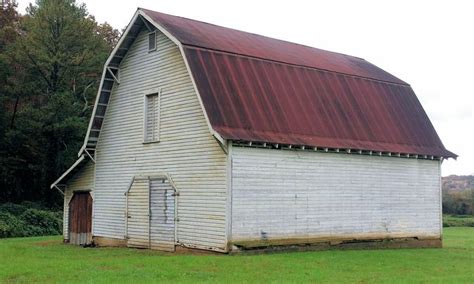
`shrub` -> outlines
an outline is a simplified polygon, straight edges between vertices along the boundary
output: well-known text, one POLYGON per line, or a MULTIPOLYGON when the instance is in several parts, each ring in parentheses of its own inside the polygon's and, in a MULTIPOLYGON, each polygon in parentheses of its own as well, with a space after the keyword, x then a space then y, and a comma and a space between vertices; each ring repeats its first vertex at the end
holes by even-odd
POLYGON ((469 189, 461 191, 453 191, 443 190, 443 213, 447 214, 464 215, 474 215, 474 189, 469 189))
POLYGON ((57 235, 62 233, 62 211, 52 211, 43 207, 39 204, 35 204, 30 202, 25 204, 16 204, 8 203, 0 205, 0 238, 13 237, 41 236, 44 235, 57 235))
POLYGON ((446 227, 474 227, 474 216, 470 215, 449 215, 445 214, 444 216, 443 214, 443 226, 446 227))
POLYGON ((20 227, 21 228, 24 226, 22 222, 14 215, 7 212, 4 212, 0 211, 0 238, 3 238, 19 236, 21 235, 20 227))
POLYGON ((0 212, 6 212, 15 216, 18 216, 24 212, 26 206, 12 203, 3 203, 5 204, 0 204, 0 212))

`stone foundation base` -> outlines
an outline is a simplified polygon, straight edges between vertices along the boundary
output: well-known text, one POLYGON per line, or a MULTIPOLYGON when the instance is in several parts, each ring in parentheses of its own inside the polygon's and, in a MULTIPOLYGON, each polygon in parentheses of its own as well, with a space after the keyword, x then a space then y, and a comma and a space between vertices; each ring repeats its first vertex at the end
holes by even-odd
POLYGON ((359 240, 339 240, 319 242, 314 243, 282 244, 277 243, 273 245, 271 241, 269 241, 259 244, 254 242, 248 243, 235 243, 232 247, 231 253, 255 253, 276 252, 280 251, 284 252, 291 251, 316 251, 325 250, 364 249, 387 249, 410 248, 442 248, 442 240, 439 238, 435 239, 401 238, 396 238, 394 239, 381 239, 359 240))
POLYGON ((94 245, 101 247, 126 247, 127 245, 127 243, 125 239, 120 239, 101 237, 95 236, 94 235, 93 240, 94 245))
MULTIPOLYGON (((274 252, 307 251, 336 250, 353 249, 386 249, 409 248, 442 248, 442 240, 439 238, 423 238, 411 237, 409 238, 375 239, 341 240, 317 240, 309 239, 305 241, 301 239, 295 240, 288 239, 272 240, 258 240, 234 242, 229 249, 229 253, 234 254, 252 254, 274 252)), ((125 239, 119 239, 93 236, 93 244, 99 247, 126 247, 127 243, 125 239)), ((210 250, 197 249, 180 246, 176 246, 176 253, 181 254, 219 254, 224 253, 210 250)), ((69 240, 63 240, 66 242, 69 240)))
POLYGON ((196 248, 191 248, 183 246, 178 246, 178 244, 175 248, 175 252, 173 252, 177 254, 190 255, 221 255, 226 252, 215 251, 213 250, 198 249, 196 248))

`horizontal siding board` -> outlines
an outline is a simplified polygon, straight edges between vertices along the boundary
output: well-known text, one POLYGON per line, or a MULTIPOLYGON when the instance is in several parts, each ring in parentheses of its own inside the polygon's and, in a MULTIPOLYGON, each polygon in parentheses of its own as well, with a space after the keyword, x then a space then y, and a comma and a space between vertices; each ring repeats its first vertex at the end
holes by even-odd
POLYGON ((178 216, 177 233, 184 245, 203 246, 215 246, 222 250, 225 246, 225 221, 226 187, 226 156, 211 134, 192 82, 177 46, 157 31, 157 52, 148 52, 146 32, 141 32, 120 65, 120 85, 114 85, 97 145, 96 156, 97 169, 96 178, 96 197, 94 227, 94 235, 113 238, 123 238, 125 231, 125 192, 133 176, 161 173, 169 173, 180 193, 178 200, 178 216), (161 87, 159 143, 143 144, 144 96, 147 90, 156 90, 161 87), (207 231, 212 242, 204 238, 202 242, 191 234, 193 230, 207 231))
POLYGON ((335 236, 351 234, 380 234, 397 235, 402 234, 439 236, 440 232, 439 161, 370 156, 321 153, 305 151, 276 150, 239 147, 233 147, 232 158, 232 237, 234 241, 250 239, 269 238, 335 236))

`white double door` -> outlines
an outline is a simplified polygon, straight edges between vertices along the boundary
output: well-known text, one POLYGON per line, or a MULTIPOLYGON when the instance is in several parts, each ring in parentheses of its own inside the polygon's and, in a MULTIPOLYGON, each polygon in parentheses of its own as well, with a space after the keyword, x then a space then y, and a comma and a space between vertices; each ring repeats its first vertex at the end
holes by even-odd
POLYGON ((136 177, 127 193, 127 209, 126 213, 127 231, 127 243, 128 247, 156 249, 166 251, 175 251, 175 202, 176 192, 169 179, 165 176, 161 177, 136 177))

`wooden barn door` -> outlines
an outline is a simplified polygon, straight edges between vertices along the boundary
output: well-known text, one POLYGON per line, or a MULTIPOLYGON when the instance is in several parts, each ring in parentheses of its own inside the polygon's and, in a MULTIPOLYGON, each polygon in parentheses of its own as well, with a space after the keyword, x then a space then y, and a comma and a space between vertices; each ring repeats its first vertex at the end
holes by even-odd
POLYGON ((150 248, 165 251, 175 251, 175 191, 169 180, 165 178, 158 178, 150 180, 150 206, 151 210, 150 227, 150 248))
POLYGON ((69 204, 69 243, 77 245, 88 245, 92 243, 92 198, 89 192, 74 192, 73 196, 69 204))
POLYGON ((149 189, 149 182, 148 178, 135 178, 127 195, 127 246, 137 248, 150 248, 150 224, 149 189))

